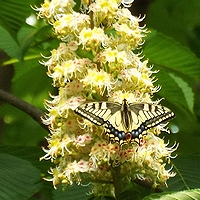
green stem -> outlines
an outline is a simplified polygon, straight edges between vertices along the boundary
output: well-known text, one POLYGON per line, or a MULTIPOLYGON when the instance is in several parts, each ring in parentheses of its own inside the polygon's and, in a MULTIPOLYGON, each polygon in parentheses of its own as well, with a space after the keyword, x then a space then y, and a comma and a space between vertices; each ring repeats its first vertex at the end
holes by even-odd
MULTIPOLYGON (((94 18, 93 13, 94 12, 90 11, 89 15, 90 17, 90 21, 91 19, 90 24, 91 29, 95 28, 94 27, 94 18)), ((93 2, 90 0, 89 3, 89 5, 93 2)))
POLYGON ((116 167, 112 167, 111 170, 113 181, 113 185, 115 189, 115 194, 116 198, 120 196, 119 195, 123 192, 124 186, 122 179, 123 177, 120 172, 120 166, 116 167))

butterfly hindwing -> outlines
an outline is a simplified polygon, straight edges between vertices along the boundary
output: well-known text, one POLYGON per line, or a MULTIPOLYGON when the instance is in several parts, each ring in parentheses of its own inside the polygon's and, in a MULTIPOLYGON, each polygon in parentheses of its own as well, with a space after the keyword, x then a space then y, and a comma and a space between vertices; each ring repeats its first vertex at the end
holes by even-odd
POLYGON ((86 103, 81 105, 75 109, 75 113, 87 119, 93 123, 100 126, 104 126, 106 133, 109 137, 111 141, 118 142, 120 145, 128 141, 134 141, 139 142, 142 135, 145 131, 153 127, 174 117, 174 113, 169 109, 163 106, 145 103, 135 104, 128 104, 125 98, 122 103, 122 104, 110 102, 94 102, 86 103))

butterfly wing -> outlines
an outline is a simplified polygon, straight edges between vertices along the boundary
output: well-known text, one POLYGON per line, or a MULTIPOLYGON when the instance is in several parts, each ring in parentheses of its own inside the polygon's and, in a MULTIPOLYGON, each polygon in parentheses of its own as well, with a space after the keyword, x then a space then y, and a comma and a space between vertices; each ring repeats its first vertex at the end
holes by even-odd
POLYGON ((154 127, 159 124, 167 121, 175 117, 175 115, 171 110, 166 107, 159 105, 149 104, 146 103, 142 104, 131 104, 130 103, 129 108, 132 112, 132 117, 133 121, 131 129, 134 130, 138 129, 141 125, 145 126, 145 128, 146 130, 151 128, 154 127))
POLYGON ((76 108, 74 112, 95 124, 100 126, 104 124, 105 131, 111 141, 117 142, 121 144, 122 142, 126 140, 126 135, 124 131, 124 128, 122 116, 122 110, 121 112, 122 105, 117 103, 109 102, 93 102, 89 103, 83 104, 76 108))
POLYGON ((93 123, 100 126, 105 124, 108 120, 114 120, 113 124, 119 125, 121 122, 119 118, 117 118, 113 117, 117 115, 115 114, 120 111, 121 105, 117 103, 105 102, 89 102, 91 103, 86 103, 81 105, 74 110, 75 113, 87 119, 93 123))
POLYGON ((147 130, 153 127, 174 117, 174 113, 169 109, 163 106, 144 103, 138 104, 128 104, 125 98, 122 104, 110 102, 93 102, 80 105, 79 107, 75 109, 75 113, 87 119, 93 123, 100 126, 104 125, 105 130, 106 128, 106 133, 109 137, 111 141, 118 142, 120 145, 128 141, 135 141, 139 143, 142 134, 147 130))

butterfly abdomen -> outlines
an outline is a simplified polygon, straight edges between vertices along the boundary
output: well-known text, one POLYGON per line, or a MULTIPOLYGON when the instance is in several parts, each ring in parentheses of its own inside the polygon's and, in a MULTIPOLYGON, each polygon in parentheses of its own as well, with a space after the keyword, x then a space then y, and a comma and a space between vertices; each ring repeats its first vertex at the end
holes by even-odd
POLYGON ((124 100, 121 107, 121 116, 122 122, 121 122, 124 127, 126 130, 127 131, 129 131, 130 125, 131 127, 132 120, 131 109, 130 111, 126 100, 124 100))

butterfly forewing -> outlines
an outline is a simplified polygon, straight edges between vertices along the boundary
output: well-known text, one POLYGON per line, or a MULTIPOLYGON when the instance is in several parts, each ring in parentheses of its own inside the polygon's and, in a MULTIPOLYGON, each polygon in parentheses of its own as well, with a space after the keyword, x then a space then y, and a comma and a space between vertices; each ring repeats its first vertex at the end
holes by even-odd
POLYGON ((125 140, 132 141, 139 140, 143 132, 153 127, 174 117, 174 113, 169 109, 163 106, 150 104, 146 103, 134 104, 128 104, 125 98, 121 104, 110 102, 93 102, 80 105, 79 107, 75 109, 75 113, 89 120, 93 123, 100 126, 104 125, 105 130, 111 140, 121 144, 127 141, 125 140))
POLYGON ((169 109, 163 106, 150 104, 144 103, 146 104, 132 104, 131 103, 130 108, 133 112, 137 113, 137 117, 140 122, 139 121, 140 125, 142 123, 145 125, 146 129, 146 130, 168 120, 174 117, 175 116, 173 112, 169 109))
POLYGON ((89 120, 94 123, 98 125, 103 125, 108 120, 121 108, 120 104, 105 102, 93 102, 89 103, 83 104, 78 107, 75 109, 75 113, 76 113, 89 120))

